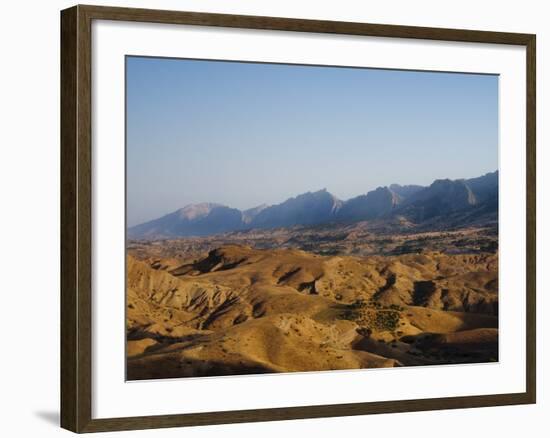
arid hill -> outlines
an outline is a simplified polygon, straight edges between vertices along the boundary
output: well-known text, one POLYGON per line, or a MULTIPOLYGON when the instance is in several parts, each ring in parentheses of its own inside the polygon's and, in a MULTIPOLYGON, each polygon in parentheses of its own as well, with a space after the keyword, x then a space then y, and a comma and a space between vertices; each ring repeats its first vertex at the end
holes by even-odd
POLYGON ((432 251, 396 256, 324 256, 295 249, 257 249, 241 245, 226 245, 212 250, 204 256, 188 259, 175 257, 168 242, 158 246, 146 245, 128 254, 127 327, 128 379, 136 379, 386 367, 434 364, 484 362, 498 359, 498 260, 496 254, 486 253, 450 255, 432 251))

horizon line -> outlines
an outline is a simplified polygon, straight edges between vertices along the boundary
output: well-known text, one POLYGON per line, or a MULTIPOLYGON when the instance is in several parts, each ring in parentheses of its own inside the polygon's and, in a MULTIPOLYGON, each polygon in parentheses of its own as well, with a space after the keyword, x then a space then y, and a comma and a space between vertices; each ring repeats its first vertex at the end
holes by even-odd
POLYGON ((224 207, 237 210, 243 213, 248 210, 251 210, 263 206, 267 208, 280 204, 303 195, 319 193, 320 192, 327 192, 337 200, 345 203, 360 196, 364 196, 371 192, 385 188, 390 189, 394 184, 401 187, 416 186, 426 188, 432 185, 437 181, 443 181, 447 180, 452 181, 459 181, 477 178, 499 172, 498 167, 496 170, 486 172, 476 177, 451 179, 449 178, 436 178, 428 185, 423 185, 411 183, 409 184, 401 184, 393 183, 386 185, 378 186, 367 191, 345 199, 336 196, 325 187, 321 189, 312 191, 312 190, 305 191, 293 196, 287 196, 282 201, 270 204, 266 203, 259 204, 243 209, 234 207, 221 203, 208 201, 189 203, 185 205, 158 216, 130 226, 126 223, 126 228, 130 228, 144 224, 169 215, 186 208, 190 206, 194 206, 208 204, 224 207))

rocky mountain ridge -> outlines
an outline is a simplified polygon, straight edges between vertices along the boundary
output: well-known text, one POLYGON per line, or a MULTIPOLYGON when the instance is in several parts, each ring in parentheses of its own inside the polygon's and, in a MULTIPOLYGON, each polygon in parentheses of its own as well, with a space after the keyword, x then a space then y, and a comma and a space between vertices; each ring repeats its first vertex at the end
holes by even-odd
POLYGON ((414 223, 429 223, 450 218, 473 222, 480 217, 496 217, 498 213, 498 170, 476 178, 455 180, 445 179, 436 180, 429 186, 408 185, 404 186, 393 184, 389 186, 381 187, 345 201, 340 200, 325 189, 302 194, 275 205, 262 205, 243 211, 219 204, 211 203, 192 204, 160 218, 128 228, 128 237, 133 239, 216 235, 222 233, 252 229, 264 229, 287 228, 297 226, 310 226, 331 223, 350 223, 387 218, 403 218, 414 223))

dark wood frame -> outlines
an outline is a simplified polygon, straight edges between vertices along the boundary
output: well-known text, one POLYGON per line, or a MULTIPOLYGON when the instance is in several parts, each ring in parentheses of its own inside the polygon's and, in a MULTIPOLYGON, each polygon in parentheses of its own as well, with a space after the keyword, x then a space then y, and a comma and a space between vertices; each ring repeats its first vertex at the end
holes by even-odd
POLYGON ((324 21, 283 18, 88 6, 80 5, 61 11, 61 426, 75 432, 89 432, 296 419, 462 408, 536 403, 536 302, 535 277, 536 213, 535 194, 536 168, 535 141, 536 79, 535 75, 536 35, 528 34, 324 21), (91 159, 91 20, 113 20, 307 32, 502 44, 525 46, 527 55, 526 69, 527 79, 526 95, 527 199, 527 243, 526 247, 527 297, 527 347, 526 392, 522 393, 377 402, 171 415, 97 419, 92 419, 91 304, 91 159))

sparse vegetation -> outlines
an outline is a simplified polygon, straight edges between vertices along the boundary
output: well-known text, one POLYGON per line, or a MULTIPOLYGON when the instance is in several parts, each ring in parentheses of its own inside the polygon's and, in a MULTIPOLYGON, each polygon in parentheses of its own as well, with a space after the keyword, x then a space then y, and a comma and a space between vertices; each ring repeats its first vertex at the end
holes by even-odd
POLYGON ((459 363, 498 360, 498 256, 495 252, 498 235, 488 228, 420 232, 405 230, 386 236, 354 224, 338 234, 330 227, 239 232, 230 235, 142 242, 133 241, 129 244, 127 313, 128 341, 128 374, 131 380, 161 375, 168 377, 371 367, 436 363, 459 363), (406 245, 420 249, 398 256, 390 256, 395 249, 406 245), (468 292, 468 303, 463 301, 464 291, 468 292), (460 343, 465 335, 469 343, 460 343), (451 248, 456 254, 447 254, 451 248))

